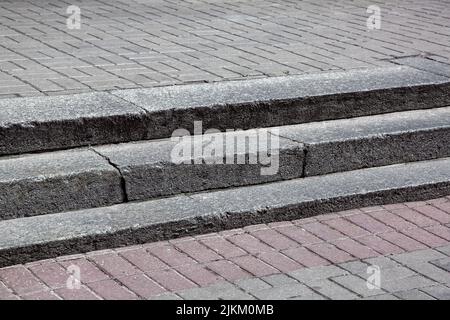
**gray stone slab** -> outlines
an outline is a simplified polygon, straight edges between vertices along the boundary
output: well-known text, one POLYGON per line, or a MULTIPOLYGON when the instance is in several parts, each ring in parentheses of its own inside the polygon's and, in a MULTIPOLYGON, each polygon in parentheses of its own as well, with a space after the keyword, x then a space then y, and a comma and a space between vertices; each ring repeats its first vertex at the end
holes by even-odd
POLYGON ((12 264, 69 254, 173 238, 233 228, 261 222, 281 221, 319 214, 327 212, 344 210, 358 207, 425 199, 450 194, 450 158, 437 160, 375 168, 286 181, 254 186, 250 186, 186 196, 182 195, 139 203, 129 203, 103 208, 59 213, 19 219, 0 221, 0 261, 4 264, 12 264))
POLYGON ((414 68, 432 73, 450 78, 450 65, 446 64, 433 60, 429 58, 413 57, 408 57, 404 58, 398 58, 393 61, 400 64, 409 66, 414 68))
POLYGON ((7 99, 0 99, 0 155, 21 153, 83 146, 92 144, 113 143, 142 139, 146 135, 145 112, 141 109, 108 93, 91 93, 66 96, 40 97, 7 99))
POLYGON ((186 136, 178 139, 95 147, 96 151, 109 159, 120 171, 124 179, 129 200, 146 200, 151 198, 176 194, 262 183, 302 177, 304 152, 302 144, 273 135, 270 130, 262 129, 224 133, 190 136, 186 136), (214 152, 207 150, 213 146, 214 152), (269 143, 270 147, 262 147, 269 143))
POLYGON ((100 156, 89 150, 74 150, 4 158, 0 159, 0 219, 6 219, 30 216, 65 211, 111 205, 123 202, 123 193, 121 187, 121 179, 118 171, 100 156))
POLYGON ((280 127, 280 136, 304 143, 307 151, 305 170, 305 175, 309 176, 391 164, 432 159, 450 156, 450 107, 403 112, 341 120, 327 121, 305 124, 280 127))
POLYGON ((295 76, 204 84, 188 85, 157 88, 114 91, 113 94, 147 110, 150 116, 148 137, 161 138, 170 136, 174 130, 184 128, 192 132, 194 121, 203 121, 203 129, 213 128, 224 130, 230 128, 246 129, 260 127, 276 126, 331 119, 337 119, 399 111, 440 107, 450 105, 450 84, 447 78, 404 66, 383 67, 366 70, 355 70, 343 72, 333 72, 295 76))

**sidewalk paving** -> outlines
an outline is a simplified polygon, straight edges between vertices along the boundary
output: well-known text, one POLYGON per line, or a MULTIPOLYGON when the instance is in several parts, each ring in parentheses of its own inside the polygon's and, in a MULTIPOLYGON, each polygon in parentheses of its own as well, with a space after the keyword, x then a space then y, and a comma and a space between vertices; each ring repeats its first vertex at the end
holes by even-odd
POLYGON ((65 12, 71 3, 54 0, 42 2, 18 0, 0 2, 0 97, 54 95, 103 90, 159 86, 197 82, 210 82, 248 78, 314 73, 330 70, 347 70, 355 68, 369 68, 388 65, 392 58, 419 55, 426 55, 441 62, 450 63, 450 1, 426 1, 418 0, 353 1, 309 0, 305 1, 265 0, 217 1, 199 0, 155 1, 131 0, 112 1, 86 0, 74 2, 81 10, 80 29, 69 29, 66 22, 70 14, 65 12), (366 12, 367 8, 375 3, 381 10, 381 30, 369 30, 366 21, 371 14, 366 12))
POLYGON ((450 197, 426 201, 380 206, 335 213, 293 221, 251 226, 245 228, 204 235, 110 250, 106 250, 13 266, 0 269, 0 299, 446 299, 450 299, 450 197), (380 282, 373 281, 378 273, 380 282), (77 286, 77 279, 81 279, 81 286, 77 286))

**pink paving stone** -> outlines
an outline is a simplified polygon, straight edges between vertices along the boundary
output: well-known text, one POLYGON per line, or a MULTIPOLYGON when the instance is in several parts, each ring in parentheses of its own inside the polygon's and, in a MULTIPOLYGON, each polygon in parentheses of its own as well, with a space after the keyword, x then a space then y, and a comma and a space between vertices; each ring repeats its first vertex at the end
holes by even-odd
POLYGON ((328 260, 335 264, 337 263, 341 263, 353 260, 356 260, 351 255, 344 251, 337 248, 333 245, 328 243, 320 243, 322 244, 317 244, 308 246, 308 249, 328 260))
POLYGON ((11 267, 0 269, 0 280, 8 287, 13 290, 16 294, 22 295, 34 292, 42 291, 46 290, 46 287, 27 269, 23 266, 14 266, 11 267))
POLYGON ((405 203, 406 206, 410 208, 414 208, 416 207, 428 205, 427 204, 425 201, 412 201, 414 202, 409 202, 405 203))
POLYGON ((61 298, 59 297, 54 293, 50 291, 46 290, 45 291, 41 291, 25 294, 21 296, 22 299, 27 300, 61 300, 61 298))
POLYGON ((392 210, 391 212, 396 215, 397 215, 410 222, 420 227, 435 225, 440 223, 436 221, 431 219, 424 215, 410 208, 404 208, 406 209, 392 210))
POLYGON ((19 298, 13 294, 1 281, 0 284, 0 300, 16 300, 19 298))
POLYGON ((229 281, 234 281, 245 278, 250 277, 250 274, 243 270, 238 266, 230 261, 225 260, 221 260, 219 261, 211 262, 206 265, 209 269, 218 274, 224 278, 229 281))
POLYGON ((236 235, 229 237, 226 238, 226 239, 243 249, 250 253, 255 254, 261 253, 262 252, 275 250, 258 239, 254 237, 249 234, 238 234, 240 235, 236 235))
POLYGON ((200 240, 202 243, 219 254, 223 257, 226 258, 230 258, 244 255, 247 253, 246 252, 230 242, 220 236, 215 236, 217 237, 211 237, 200 240))
POLYGON ((356 214, 354 215, 347 216, 344 218, 359 226, 375 234, 380 233, 392 231, 394 230, 390 227, 376 220, 367 214, 356 214))
POLYGON ((67 280, 70 277, 65 268, 64 268, 59 264, 55 262, 51 261, 52 262, 46 262, 29 266, 29 270, 30 270, 43 282, 48 286, 53 289, 64 287, 66 286, 67 280))
POLYGON ((303 228, 309 232, 326 241, 332 241, 338 239, 347 237, 345 235, 335 230, 334 230, 327 225, 323 223, 317 222, 313 222, 315 223, 311 223, 302 225, 303 228))
POLYGON ((149 253, 144 249, 141 248, 137 249, 126 251, 121 252, 120 255, 144 272, 146 272, 154 270, 158 270, 168 268, 168 265, 149 253))
POLYGON ((391 213, 385 210, 381 211, 378 211, 369 213, 372 217, 385 224, 395 229, 396 230, 401 230, 409 228, 413 228, 416 226, 415 225, 398 216, 391 213))
POLYGON ((266 224, 271 228, 275 228, 282 227, 293 226, 293 223, 290 221, 283 221, 281 222, 273 222, 266 224))
POLYGON ((430 247, 436 247, 444 245, 448 243, 447 240, 446 240, 434 235, 431 233, 423 229, 419 228, 412 228, 414 229, 410 229, 402 231, 402 233, 420 242, 425 244, 430 247))
POLYGON ((366 207, 358 209, 365 213, 367 213, 372 212, 386 210, 381 206, 373 206, 369 207, 366 207))
POLYGON ((325 223, 331 227, 352 238, 364 236, 371 234, 368 231, 363 229, 355 224, 352 223, 342 218, 337 218, 339 219, 335 219, 324 221, 324 223, 325 223))
POLYGON ((187 255, 179 251, 172 245, 165 245, 163 246, 159 246, 151 247, 147 248, 148 252, 154 255, 167 264, 171 267, 182 266, 180 265, 192 264, 196 262, 187 255))
POLYGON ((314 253, 310 251, 303 247, 298 247, 300 248, 295 248, 282 251, 282 253, 294 260, 298 262, 306 267, 311 267, 328 265, 331 263, 314 253))
POLYGON ((420 212, 433 219, 438 221, 443 224, 445 224, 450 223, 450 214, 446 213, 450 210, 450 205, 446 205, 446 203, 442 204, 436 204, 432 206, 430 205, 414 208, 415 210, 420 212))
POLYGON ((147 299, 153 296, 166 292, 167 291, 154 281, 149 278, 143 274, 138 274, 134 275, 116 278, 120 282, 130 290, 139 296, 143 298, 147 299))
POLYGON ((177 248, 196 260, 197 261, 203 263, 222 259, 219 255, 198 241, 196 240, 188 240, 190 241, 177 242, 175 245, 177 248))
MULTIPOLYGON (((158 283, 164 288, 170 291, 176 291, 188 289, 192 288, 197 287, 197 285, 179 273, 172 269, 166 270, 160 270, 152 271, 145 274, 158 283)), ((179 266, 180 269, 183 266, 179 266)))
POLYGON ((208 270, 205 266, 198 264, 194 264, 192 265, 187 265, 176 268, 176 270, 190 280, 203 287, 208 286, 213 284, 224 280, 222 277, 208 270))
POLYGON ((352 239, 348 238, 346 239, 342 239, 334 241, 333 242, 334 245, 340 249, 360 259, 365 259, 367 258, 379 256, 380 254, 368 247, 359 243, 352 239))
POLYGON ((302 268, 302 265, 283 254, 279 252, 274 251, 272 252, 264 252, 259 255, 258 254, 258 258, 268 264, 284 273, 290 272, 302 268))
POLYGON ((110 279, 102 280, 97 282, 89 283, 88 286, 92 290, 103 299, 108 300, 135 300, 139 298, 136 295, 126 288, 115 281, 110 279))
POLYGON ((394 231, 396 232, 391 232, 380 234, 379 237, 392 243, 407 251, 413 251, 417 250, 426 249, 427 247, 423 244, 419 242, 418 242, 411 238, 404 235, 404 234, 394 231))
POLYGON ((341 217, 339 213, 327 213, 329 214, 325 214, 319 215, 315 217, 317 221, 321 222, 333 219, 336 219, 341 217))
POLYGON ((243 228, 240 228, 236 229, 220 231, 219 234, 220 235, 224 237, 227 237, 239 234, 245 233, 245 230, 241 229, 243 228))
POLYGON ((266 224, 258 224, 256 225, 250 225, 243 228, 244 231, 248 233, 250 233, 258 230, 262 230, 269 229, 268 225, 266 224))
POLYGON ((387 210, 390 211, 400 209, 404 209, 406 208, 405 204, 401 203, 397 204, 393 204, 383 205, 382 207, 387 210))
POLYGON ((425 201, 429 204, 439 204, 448 202, 448 199, 446 198, 436 198, 438 199, 433 199, 425 201))
POLYGON ((109 253, 105 254, 92 256, 89 258, 92 260, 102 269, 108 274, 114 277, 134 275, 140 272, 136 267, 116 253, 109 253))
POLYGON ((303 218, 291 221, 295 225, 300 225, 300 226, 305 224, 317 222, 317 219, 314 217, 310 217, 306 218, 303 218))
POLYGON ((78 289, 74 289, 62 288, 55 290, 55 293, 59 296, 65 300, 99 300, 100 298, 91 291, 84 286, 82 286, 78 289))
POLYGON ((107 274, 102 271, 96 266, 85 258, 81 259, 78 259, 62 261, 60 263, 66 270, 69 266, 74 265, 80 268, 81 283, 87 283, 105 280, 109 278, 107 274))
POLYGON ((260 230, 252 232, 251 235, 261 240, 270 246, 278 250, 289 249, 287 248, 296 247, 298 244, 285 236, 276 231, 272 229, 266 229, 264 230, 260 230))
POLYGON ((306 245, 323 242, 323 240, 319 238, 307 231, 301 228, 300 226, 292 225, 293 226, 279 227, 275 228, 275 230, 294 240, 301 245, 306 245))
POLYGON ((378 252, 382 254, 383 255, 398 254, 404 252, 404 250, 397 246, 375 235, 369 235, 369 236, 358 238, 358 241, 378 252))
POLYGON ((234 263, 255 276, 260 277, 280 273, 279 271, 271 266, 260 260, 252 256, 248 255, 248 256, 237 257, 232 259, 234 263))
POLYGON ((442 225, 435 225, 437 226, 432 226, 425 228, 428 231, 448 241, 450 241, 450 228, 446 226, 442 225))

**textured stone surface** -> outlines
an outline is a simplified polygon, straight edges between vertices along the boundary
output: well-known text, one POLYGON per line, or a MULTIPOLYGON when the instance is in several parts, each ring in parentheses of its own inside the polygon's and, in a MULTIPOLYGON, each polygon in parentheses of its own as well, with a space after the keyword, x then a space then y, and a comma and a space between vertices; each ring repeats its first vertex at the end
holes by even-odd
POLYGON ((309 176, 349 170, 407 162, 425 160, 450 156, 450 107, 411 111, 341 120, 320 122, 280 127, 279 132, 280 136, 304 143, 307 151, 305 170, 305 176, 309 176))
POLYGON ((41 97, 9 99, 0 99, 0 155, 65 148, 103 143, 113 143, 141 139, 145 134, 145 123, 144 118, 145 112, 139 108, 107 93, 91 93, 69 96, 41 97))
POLYGON ((118 171, 108 164, 106 160, 92 151, 86 150, 74 150, 6 158, 0 159, 0 219, 16 218, 71 210, 110 205, 124 201, 118 171))
POLYGON ((334 72, 297 76, 250 80, 245 81, 145 89, 115 91, 114 94, 147 110, 151 113, 149 136, 154 138, 165 137, 178 128, 183 128, 192 131, 193 121, 203 121, 203 127, 220 129, 235 128, 246 129, 256 127, 274 126, 367 115, 406 110, 427 108, 450 105, 449 80, 444 77, 402 66, 385 68, 377 68, 366 70, 354 70, 346 72, 334 72))
POLYGON ((120 171, 123 175, 129 200, 145 200, 150 198, 188 192, 193 192, 211 189, 232 187, 244 185, 262 183, 287 179, 300 178, 303 172, 303 163, 304 153, 302 144, 272 135, 269 130, 251 130, 232 133, 225 133, 197 136, 180 140, 168 140, 107 146, 94 148, 97 152, 108 158, 120 171), (186 147, 189 151, 187 157, 189 164, 175 162, 172 152, 186 147), (214 145, 218 147, 216 151, 219 155, 209 155, 206 149, 202 152, 203 146, 214 145), (274 143, 271 148, 258 150, 258 144, 263 140, 274 143), (272 163, 262 164, 258 154, 259 150, 264 155, 270 152, 268 159, 272 163), (236 157, 244 157, 238 165, 236 157), (194 149, 201 150, 198 155, 194 153, 194 149))
POLYGON ((10 264, 77 252, 178 237, 189 234, 197 234, 263 222, 279 221, 315 215, 336 210, 343 210, 366 205, 375 205, 403 201, 423 199, 438 195, 448 195, 450 191, 450 159, 445 159, 367 169, 267 184, 192 195, 188 197, 184 195, 139 203, 131 203, 102 208, 4 221, 0 221, 0 260, 2 265, 10 264))

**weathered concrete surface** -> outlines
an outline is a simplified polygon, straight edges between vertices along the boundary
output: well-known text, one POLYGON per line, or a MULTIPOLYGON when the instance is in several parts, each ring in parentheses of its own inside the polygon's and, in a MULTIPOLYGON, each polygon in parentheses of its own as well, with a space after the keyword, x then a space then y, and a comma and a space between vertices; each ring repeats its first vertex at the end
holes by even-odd
POLYGON ((377 166, 383 166, 397 163, 426 160, 450 156, 450 107, 403 112, 333 121, 327 121, 298 125, 279 127, 279 135, 304 144, 306 149, 305 169, 304 176, 310 176, 377 166))
POLYGON ((302 177, 304 152, 302 144, 276 136, 266 129, 224 133, 188 136, 177 139, 103 146, 93 148, 105 157, 120 170, 124 179, 128 200, 145 200, 155 197, 194 192, 211 189, 224 188, 297 178, 302 177), (187 160, 182 164, 183 159, 187 160))
POLYGON ((194 121, 203 121, 203 129, 246 129, 294 124, 324 120, 337 119, 416 109, 425 109, 450 105, 450 80, 446 77, 404 66, 395 66, 365 70, 358 70, 241 81, 232 81, 215 84, 200 84, 137 90, 122 90, 111 93, 96 93, 66 96, 8 99, 0 99, 0 156, 38 151, 45 151, 65 148, 170 137, 175 130, 183 128, 193 131, 194 121))
POLYGON ((281 221, 358 207, 424 199, 442 196, 450 194, 450 158, 381 167, 253 186, 236 188, 187 196, 181 195, 174 197, 138 203, 130 203, 109 207, 19 219, 0 221, 0 256, 1 266, 9 265, 66 254, 147 242, 232 228, 263 222, 281 221))
POLYGON ((395 66, 387 68, 377 68, 366 70, 354 70, 346 72, 334 72, 287 77, 260 79, 212 84, 192 85, 147 89, 114 91, 114 94, 147 110, 151 114, 148 137, 159 138, 170 136, 173 131, 179 128, 185 128, 192 132, 194 121, 203 121, 203 129, 216 128, 222 130, 233 128, 247 129, 258 127, 278 126, 324 120, 337 119, 399 111, 447 106, 450 102, 450 82, 448 78, 403 66, 395 66))
POLYGON ((144 111, 108 93, 91 93, 69 96, 39 97, 27 98, 5 99, 0 100, 0 155, 59 149, 82 146, 93 144, 122 142, 143 139, 146 133, 144 111))
POLYGON ((118 171, 111 166, 101 157, 92 151, 82 150, 57 152, 35 155, 28 155, 17 157, 11 157, 0 160, 0 219, 9 219, 72 210, 110 205, 123 202, 123 193, 121 187, 121 180, 118 171))

